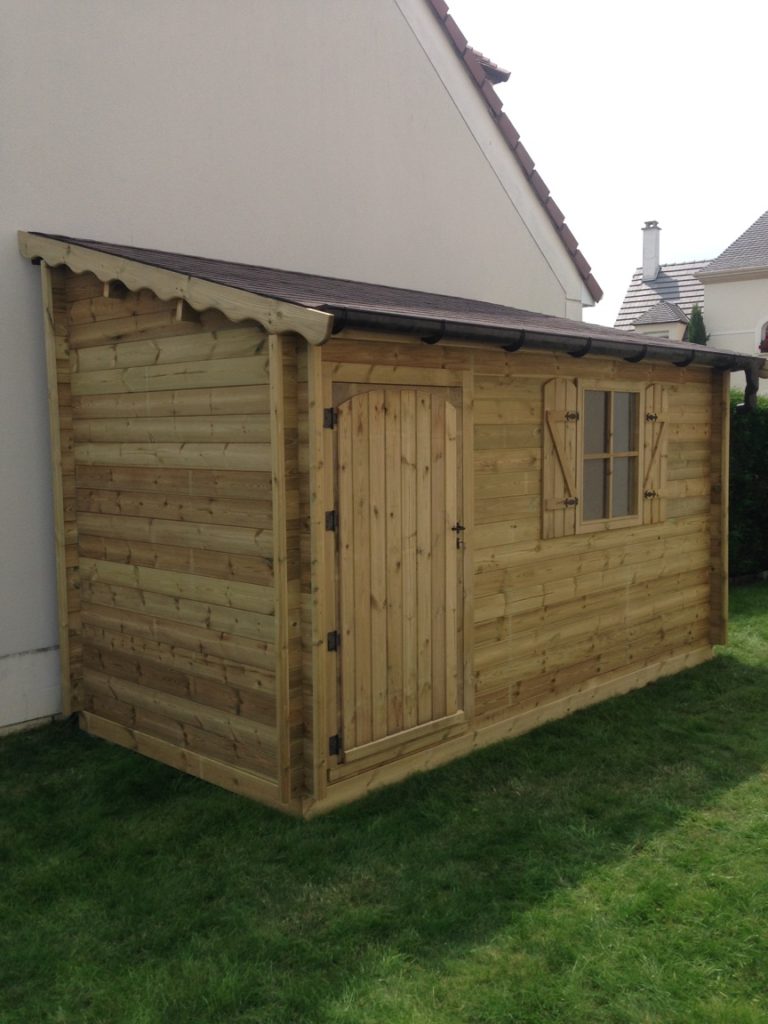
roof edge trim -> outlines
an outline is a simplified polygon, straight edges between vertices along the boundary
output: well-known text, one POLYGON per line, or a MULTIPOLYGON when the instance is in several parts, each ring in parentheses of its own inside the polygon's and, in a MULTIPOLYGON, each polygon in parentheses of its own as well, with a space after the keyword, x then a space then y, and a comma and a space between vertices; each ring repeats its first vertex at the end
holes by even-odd
POLYGON ((271 334, 297 333, 313 345, 320 345, 329 338, 333 325, 333 316, 327 312, 266 297, 154 266, 150 264, 105 253, 99 250, 58 240, 42 234, 18 231, 18 244, 21 255, 30 260, 41 260, 51 267, 65 265, 75 273, 91 272, 102 282, 118 280, 133 292, 146 287, 163 300, 183 299, 196 310, 217 309, 234 322, 250 319, 257 321, 271 334))
POLYGON ((768 272, 768 265, 756 266, 707 271, 706 268, 701 270, 694 276, 699 280, 703 282, 711 281, 712 282, 733 280, 734 281, 755 279, 765 277, 768 272))
POLYGON ((364 330, 383 333, 404 332, 419 335, 426 343, 434 343, 435 329, 439 329, 439 340, 443 342, 479 342, 485 345, 505 346, 514 343, 515 349, 524 348, 561 352, 575 356, 585 354, 585 342, 589 343, 589 355, 617 358, 632 362, 644 360, 678 364, 681 354, 699 365, 722 371, 742 370, 755 377, 762 369, 768 374, 768 361, 762 356, 753 356, 687 342, 672 342, 649 335, 627 333, 627 340, 601 336, 601 328, 596 324, 594 337, 546 329, 490 326, 447 319, 437 320, 421 316, 380 312, 329 303, 321 307, 336 317, 335 334, 348 330, 364 330))

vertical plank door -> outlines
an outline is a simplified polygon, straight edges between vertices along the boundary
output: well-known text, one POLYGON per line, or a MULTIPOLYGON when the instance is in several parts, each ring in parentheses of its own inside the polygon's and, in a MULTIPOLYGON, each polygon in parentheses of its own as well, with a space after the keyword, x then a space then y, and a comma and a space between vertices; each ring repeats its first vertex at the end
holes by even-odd
POLYGON ((460 555, 459 459, 456 408, 438 390, 391 389, 367 390, 343 401, 337 409, 337 474, 340 707, 339 722, 344 763, 374 762, 435 739, 434 733, 450 734, 464 722, 460 704, 458 619, 459 611, 458 562, 460 555))

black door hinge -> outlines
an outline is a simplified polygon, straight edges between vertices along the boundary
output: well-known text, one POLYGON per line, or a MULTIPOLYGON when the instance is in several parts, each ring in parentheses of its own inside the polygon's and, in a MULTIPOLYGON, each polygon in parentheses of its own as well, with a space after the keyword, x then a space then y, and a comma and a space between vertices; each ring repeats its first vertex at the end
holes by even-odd
POLYGON ((332 631, 327 634, 327 650, 330 652, 336 652, 339 648, 340 640, 338 631, 332 631))
POLYGON ((328 429, 332 429, 336 426, 338 417, 336 408, 331 407, 323 409, 323 426, 328 429))
POLYGON ((564 419, 569 422, 576 422, 580 420, 580 415, 578 411, 566 411, 564 419))
POLYGON ((334 756, 340 756, 342 748, 341 736, 337 734, 329 738, 329 755, 334 756))
POLYGON ((338 528, 338 515, 337 510, 332 510, 325 513, 325 527, 326 531, 336 531, 338 528))

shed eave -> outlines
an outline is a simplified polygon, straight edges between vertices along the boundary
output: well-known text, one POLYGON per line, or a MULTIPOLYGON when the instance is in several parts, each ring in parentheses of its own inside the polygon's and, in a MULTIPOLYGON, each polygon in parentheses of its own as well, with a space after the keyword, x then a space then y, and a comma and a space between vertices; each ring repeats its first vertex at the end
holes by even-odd
POLYGON ((103 282, 118 280, 133 292, 146 287, 163 300, 182 299, 198 311, 217 309, 232 321, 255 320, 267 331, 276 334, 296 333, 313 345, 322 344, 330 336, 333 325, 333 316, 327 312, 268 297, 128 259, 35 233, 18 231, 18 244, 21 255, 30 260, 40 260, 52 267, 65 265, 76 274, 90 272, 103 282))
POLYGON ((620 358, 630 362, 638 362, 648 359, 683 365, 707 366, 720 370, 741 370, 756 374, 768 366, 764 358, 685 342, 672 342, 639 333, 604 328, 582 322, 574 322, 575 331, 494 325, 470 320, 442 319, 327 304, 321 308, 334 316, 334 334, 351 329, 414 334, 428 344, 452 340, 480 341, 512 351, 522 348, 535 348, 566 353, 576 358, 592 355, 620 358))

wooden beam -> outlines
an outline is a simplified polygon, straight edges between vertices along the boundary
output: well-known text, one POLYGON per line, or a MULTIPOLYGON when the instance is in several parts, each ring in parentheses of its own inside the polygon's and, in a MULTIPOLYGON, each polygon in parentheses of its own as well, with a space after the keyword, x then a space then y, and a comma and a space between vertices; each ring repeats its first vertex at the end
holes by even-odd
POLYGON ((62 471, 62 456, 56 344, 52 279, 49 267, 43 262, 41 266, 41 278, 47 381, 52 481, 52 492, 56 565, 60 675, 63 714, 68 715, 75 709, 72 694, 72 684, 70 667, 69 612, 67 573, 67 540, 64 516, 64 501, 62 471))
POLYGON ((67 265, 74 273, 90 272, 104 283, 117 279, 133 292, 147 287, 163 300, 182 299, 198 311, 213 308, 219 310, 232 321, 253 319, 275 334, 298 333, 311 344, 322 344, 329 337, 333 322, 332 314, 237 289, 69 243, 20 231, 18 235, 19 251, 28 259, 42 259, 50 266, 67 265))
POLYGON ((288 803, 291 796, 290 705, 290 677, 288 619, 288 575, 284 403, 282 342, 278 335, 272 333, 269 337, 269 365, 271 433, 271 468, 272 476, 274 599, 276 622, 275 639, 277 711, 277 730, 278 786, 282 801, 288 803))

